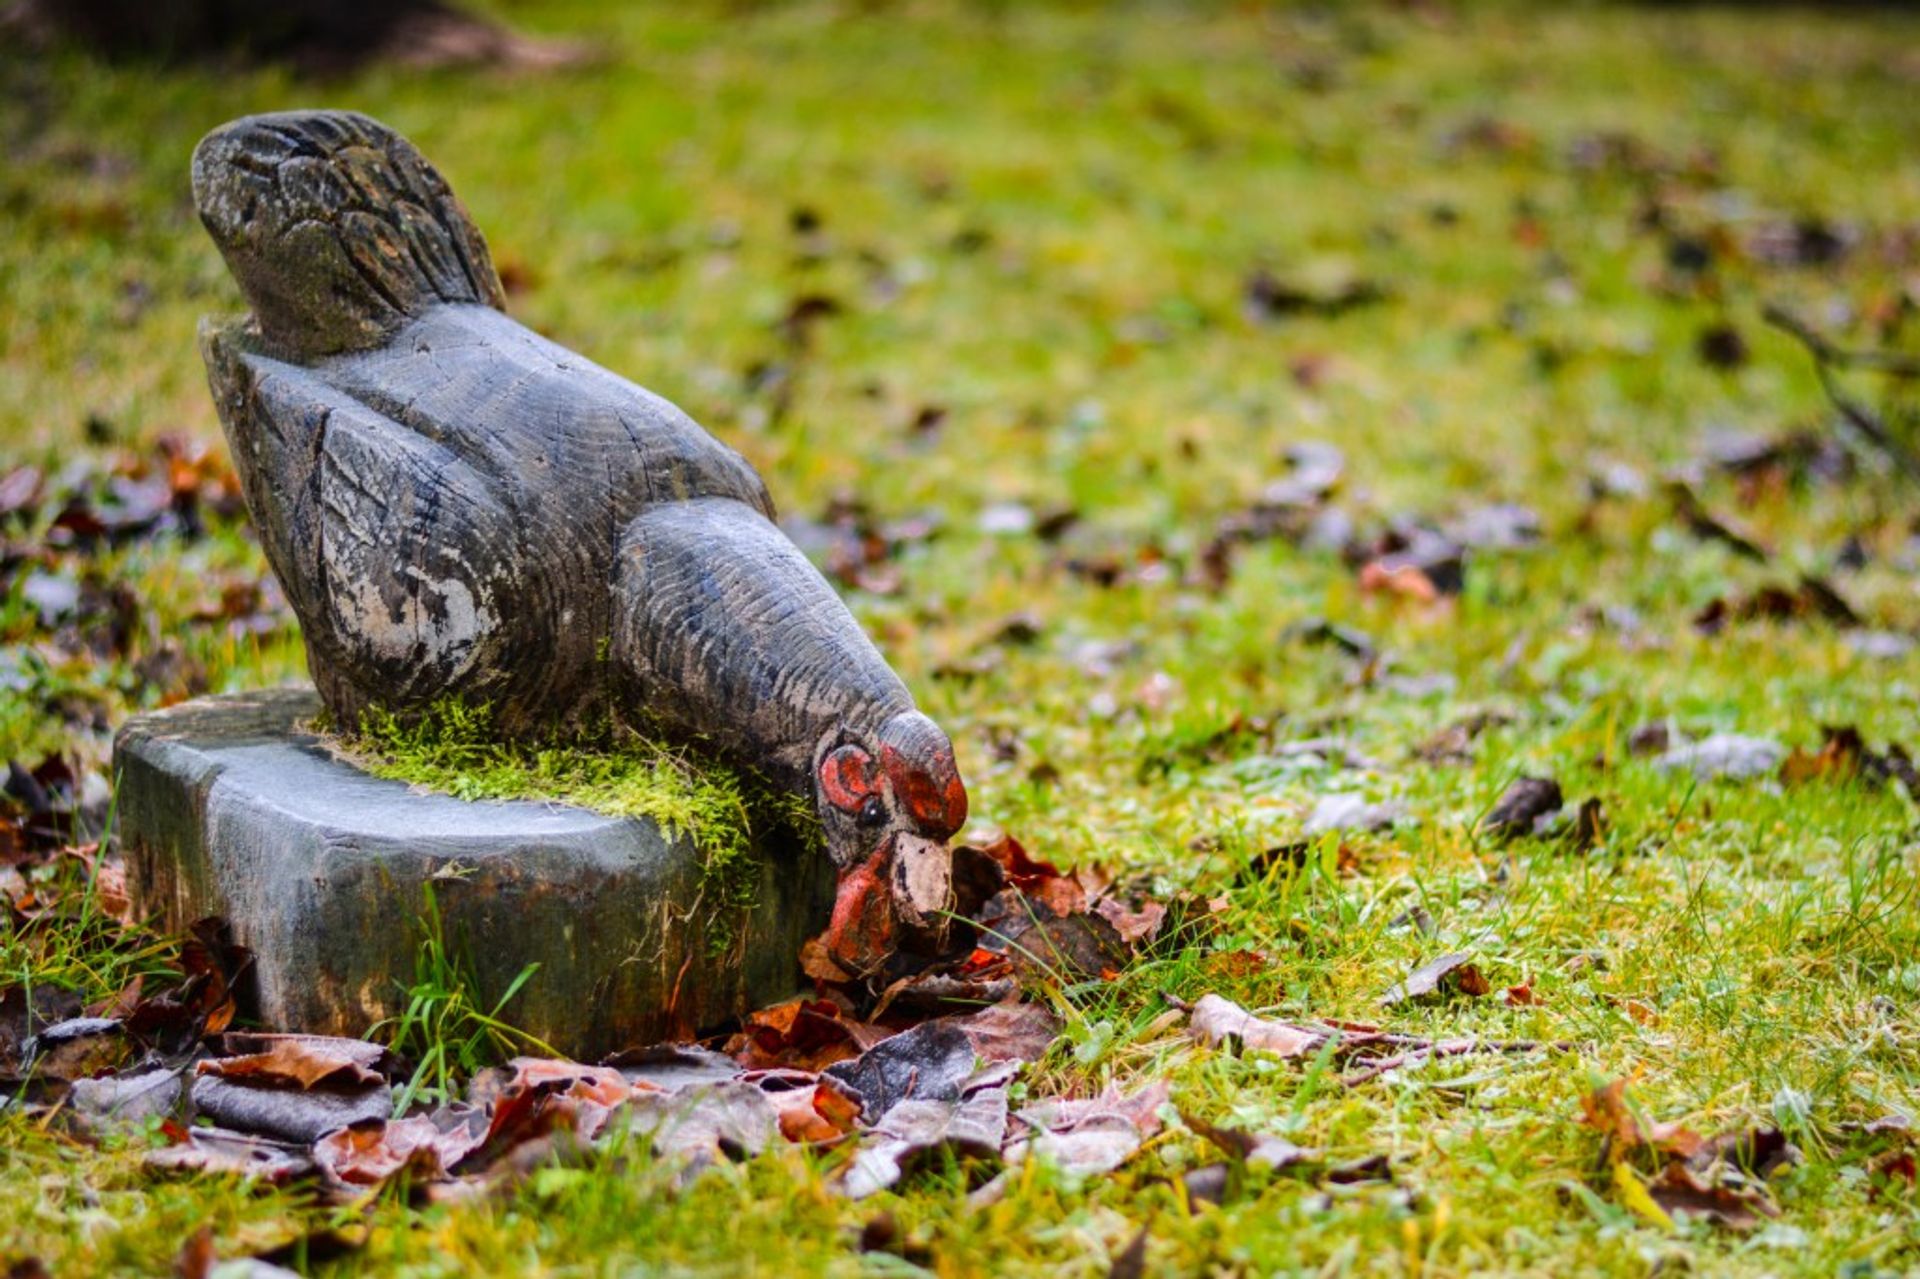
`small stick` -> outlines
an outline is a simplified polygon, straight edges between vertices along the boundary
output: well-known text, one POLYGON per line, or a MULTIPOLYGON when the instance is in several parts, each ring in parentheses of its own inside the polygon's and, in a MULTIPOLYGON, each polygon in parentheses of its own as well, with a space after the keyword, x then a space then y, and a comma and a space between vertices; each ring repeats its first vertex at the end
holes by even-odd
POLYGON ((1844 348, 1838 346, 1804 320, 1778 304, 1769 303, 1762 308, 1762 318, 1768 323, 1800 341, 1819 362, 1844 367, 1860 367, 1878 370, 1899 377, 1920 377, 1920 355, 1888 350, 1844 348))
POLYGON ((1889 457, 1908 478, 1920 484, 1920 460, 1875 413, 1844 395, 1833 378, 1833 366, 1857 366, 1874 368, 1900 376, 1920 376, 1920 358, 1893 352, 1846 350, 1834 346, 1830 340, 1796 316, 1778 305, 1770 304, 1762 309, 1763 320, 1802 343, 1814 358, 1816 373, 1829 400, 1851 426, 1889 457))
POLYGON ((1517 1053, 1534 1051, 1543 1047, 1563 1049, 1569 1046, 1561 1042, 1546 1044, 1533 1040, 1494 1041, 1469 1038, 1429 1042, 1426 1046, 1377 1061, 1367 1068, 1342 1077, 1340 1081, 1343 1086, 1355 1086, 1405 1066, 1441 1057, 1459 1056, 1476 1052, 1517 1053))

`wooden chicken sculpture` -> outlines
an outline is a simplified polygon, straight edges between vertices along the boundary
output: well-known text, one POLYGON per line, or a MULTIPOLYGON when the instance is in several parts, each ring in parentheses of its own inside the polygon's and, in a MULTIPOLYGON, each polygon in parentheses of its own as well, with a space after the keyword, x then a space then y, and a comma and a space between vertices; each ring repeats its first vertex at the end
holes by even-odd
POLYGON ((202 325, 201 346, 215 400, 266 554, 302 624, 313 679, 336 722, 355 724, 370 706, 405 713, 450 696, 491 707, 501 733, 547 733, 610 716, 705 741, 815 803, 840 881, 825 948, 844 969, 874 972, 903 940, 938 938, 950 895, 948 839, 964 824, 968 802, 947 736, 922 712, 824 578, 777 527, 767 489, 749 464, 671 404, 511 320, 484 241, 442 178, 406 139, 362 114, 303 111, 243 118, 215 130, 196 147, 191 172, 197 210, 253 311, 241 322, 202 325))

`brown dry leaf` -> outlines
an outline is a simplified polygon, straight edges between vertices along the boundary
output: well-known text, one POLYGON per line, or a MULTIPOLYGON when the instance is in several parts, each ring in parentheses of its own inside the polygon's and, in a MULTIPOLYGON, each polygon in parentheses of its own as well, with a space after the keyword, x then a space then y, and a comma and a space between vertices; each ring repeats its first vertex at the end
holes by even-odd
POLYGON ((1134 946, 1153 940, 1159 933, 1167 917, 1167 907, 1161 903, 1150 901, 1143 903, 1138 910, 1130 910, 1118 900, 1110 897, 1102 897, 1093 909, 1112 926, 1123 941, 1134 946))
POLYGON ((1638 1149, 1644 1148, 1686 1159, 1697 1155, 1706 1143, 1704 1138, 1677 1122, 1659 1123, 1645 1120, 1626 1093, 1628 1079, 1623 1076, 1593 1091, 1582 1100, 1583 1123, 1603 1134, 1610 1144, 1611 1157, 1618 1160, 1638 1149))
POLYGON ((90 1017, 102 1017, 124 1020, 132 1015, 140 1004, 145 981, 145 974, 138 974, 117 993, 88 1006, 84 1014, 90 1017))
POLYGON ((1384 559, 1367 562, 1360 571, 1357 583, 1363 592, 1371 594, 1389 594, 1424 604, 1435 604, 1442 595, 1431 578, 1420 568, 1411 564, 1390 565, 1384 559))
MULTIPOLYGON (((1023 985, 1113 978, 1132 960, 1132 951, 1108 920, 1083 909, 1065 915, 1016 887, 1001 892, 983 907, 976 920, 981 930, 980 948, 1005 956, 1023 985)), ((1073 885, 1071 896, 1079 897, 1079 886, 1073 885)), ((1056 880, 1055 885, 1072 881, 1056 880)))
POLYGON ((1019 889, 1030 899, 1044 903, 1055 915, 1065 916, 1081 912, 1087 908, 1088 895, 1077 878, 1067 875, 1051 862, 1033 858, 1019 841, 1010 835, 1003 833, 987 844, 970 849, 999 866, 1005 883, 1019 889))
POLYGON ((228 1047, 244 1046, 246 1054, 200 1061, 196 1073, 268 1087, 283 1087, 304 1090, 323 1085, 342 1089, 383 1083, 392 1064, 389 1052, 379 1045, 358 1040, 326 1036, 290 1034, 257 1034, 228 1037, 228 1047))
POLYGON ((836 1089, 816 1084, 777 1091, 764 1090, 774 1110, 782 1137, 791 1142, 820 1146, 831 1145, 844 1139, 855 1127, 857 1112, 836 1089))
POLYGON ((590 1066, 563 1059, 518 1057, 508 1063, 509 1074, 503 1089, 508 1095, 537 1090, 606 1107, 612 1107, 627 1099, 635 1088, 618 1069, 606 1066, 590 1066))
POLYGON ((1206 957, 1205 964, 1210 974, 1220 977, 1236 979, 1246 979, 1268 972, 1272 964, 1272 958, 1265 952, 1257 949, 1241 948, 1234 950, 1214 953, 1206 957))
POLYGON ((801 998, 749 1014, 741 1031, 730 1039, 724 1049, 744 1066, 754 1069, 784 1067, 815 1071, 858 1055, 893 1032, 847 1018, 833 1001, 801 998))
POLYGON ((803 973, 811 980, 829 985, 845 985, 857 981, 856 976, 845 969, 834 960, 823 937, 815 936, 803 943, 800 954, 800 963, 803 973))
POLYGON ((1471 961, 1470 953, 1460 952, 1442 956, 1424 965, 1385 993, 1379 1000, 1382 1006, 1392 1006, 1406 1001, 1423 999, 1439 993, 1457 992, 1474 998, 1491 992, 1492 986, 1471 961))
POLYGON ((1188 1033, 1205 1044, 1215 1047, 1235 1040, 1246 1048, 1285 1058, 1293 1058, 1315 1051, 1327 1041, 1328 1035, 1324 1032, 1257 1017, 1235 1003, 1215 994, 1207 994, 1195 1003, 1189 1020, 1188 1033))
POLYGON ((988 1067, 957 1084, 952 1097, 925 1097, 902 1101, 887 1110, 848 1167, 841 1188, 851 1198, 860 1199, 895 1184, 915 1166, 935 1156, 998 1160, 1005 1142, 1009 1121, 1006 1086, 1015 1068, 1010 1062, 988 1067))
POLYGON ((1064 1171, 1085 1175, 1104 1173, 1119 1167, 1162 1127, 1158 1111, 1170 1097, 1170 1086, 1164 1081, 1156 1081, 1128 1094, 1111 1086, 1099 1096, 1086 1099, 1049 1099, 1030 1104, 1016 1114, 1030 1135, 1009 1145, 1007 1158, 1015 1163, 1029 1156, 1039 1157, 1064 1171))
POLYGON ((1855 777, 1863 777, 1875 783, 1898 782, 1915 801, 1920 801, 1920 774, 1906 750, 1897 743, 1889 745, 1885 752, 1876 752, 1869 748, 1854 726, 1825 726, 1822 747, 1814 753, 1796 749, 1782 765, 1779 774, 1783 783, 1796 784, 1817 780, 1845 780, 1855 777))
POLYGON ((956 1015, 950 1018, 966 1036, 978 1058, 987 1062, 1031 1062, 1043 1057, 1059 1036, 1060 1019, 1043 1005, 1005 1001, 970 1015, 956 1015))
POLYGON ((1188 1128, 1230 1155, 1236 1163, 1263 1164, 1277 1171, 1317 1159, 1317 1152, 1305 1149, 1282 1137, 1209 1123, 1182 1110, 1181 1119, 1188 1128))
POLYGON ((1796 747, 1782 765, 1779 772, 1780 780, 1788 785, 1801 784, 1816 780, 1846 780, 1859 774, 1867 751, 1863 741, 1857 730, 1850 726, 1841 728, 1827 727, 1821 747, 1813 753, 1796 747))
POLYGON ((1704 1182, 1684 1163, 1674 1161, 1648 1182, 1646 1188, 1653 1201, 1671 1217, 1697 1217, 1727 1229, 1744 1232, 1758 1226, 1761 1216, 1776 1217, 1780 1211, 1759 1188, 1704 1182))
POLYGON ((1536 833, 1542 820, 1559 812, 1565 803, 1560 785, 1555 779, 1521 776, 1511 783, 1488 812, 1481 824, 1482 831, 1495 839, 1509 840, 1536 833))
POLYGON ((315 1167, 303 1144, 291 1144, 218 1128, 198 1127, 178 1131, 179 1143, 146 1153, 143 1162, 148 1169, 234 1175, 278 1185, 312 1174, 315 1167))
POLYGON ((378 1186, 404 1171, 421 1180, 441 1178, 485 1140, 490 1126, 487 1114, 475 1107, 458 1102, 433 1113, 394 1120, 373 1120, 332 1131, 315 1143, 312 1154, 317 1165, 332 1181, 349 1186, 378 1186))

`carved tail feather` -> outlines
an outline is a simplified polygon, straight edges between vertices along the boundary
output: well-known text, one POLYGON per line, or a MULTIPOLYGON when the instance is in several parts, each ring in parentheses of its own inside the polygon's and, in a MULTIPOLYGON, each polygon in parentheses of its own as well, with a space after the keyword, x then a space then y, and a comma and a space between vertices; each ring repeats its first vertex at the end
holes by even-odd
POLYGON ((435 302, 473 303, 504 309, 504 297, 482 237, 443 179, 406 139, 365 115, 332 111, 299 111, 246 117, 211 132, 197 145, 192 162, 193 191, 200 215, 252 307, 263 336, 280 354, 306 359, 378 346, 407 320, 435 302))
POLYGON ((615 572, 612 657, 639 687, 642 704, 677 728, 702 732, 723 748, 778 774, 781 781, 808 789, 815 747, 829 732, 872 733, 893 716, 913 710, 912 698, 821 574, 777 527, 746 504, 724 498, 659 504, 633 521, 625 532, 615 572))

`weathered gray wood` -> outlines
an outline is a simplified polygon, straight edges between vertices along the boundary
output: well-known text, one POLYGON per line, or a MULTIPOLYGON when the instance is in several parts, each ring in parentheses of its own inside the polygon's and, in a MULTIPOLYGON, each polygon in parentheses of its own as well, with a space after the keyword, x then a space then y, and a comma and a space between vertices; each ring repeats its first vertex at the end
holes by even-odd
POLYGON ((421 941, 425 886, 431 883, 447 937, 471 954, 483 999, 497 998, 529 962, 541 968, 506 1012, 509 1020, 564 1053, 590 1059, 625 1046, 684 1036, 793 993, 799 982, 797 950, 828 916, 835 875, 826 858, 789 844, 761 847, 757 905, 751 911, 721 911, 699 900, 700 853, 689 840, 667 840, 653 823, 538 803, 470 803, 373 778, 335 757, 299 725, 321 708, 310 690, 273 690, 198 700, 129 721, 115 742, 119 789, 118 835, 140 906, 176 931, 207 915, 221 915, 254 957, 254 996, 244 1011, 276 1029, 355 1035, 400 1010, 421 941), (733 940, 723 953, 710 946, 717 925, 733 940))
MULTIPOLYGON (((302 622, 313 678, 331 713, 350 726, 371 706, 408 714, 449 696, 490 705, 502 733, 545 733, 613 717, 709 744, 810 798, 821 814, 832 859, 850 876, 833 938, 845 941, 857 915, 862 937, 834 947, 846 964, 867 970, 891 948, 891 917, 857 896, 904 883, 894 849, 942 844, 965 821, 966 799, 948 739, 925 716, 820 574, 774 526, 772 501, 751 466, 669 403, 510 320, 481 237, 439 176, 409 143, 373 120, 345 113, 302 112, 242 119, 213 132, 196 149, 192 180, 201 215, 254 311, 244 323, 203 326, 202 345, 217 406, 266 552, 302 622)), ((904 918, 917 920, 946 878, 921 852, 904 918)))

